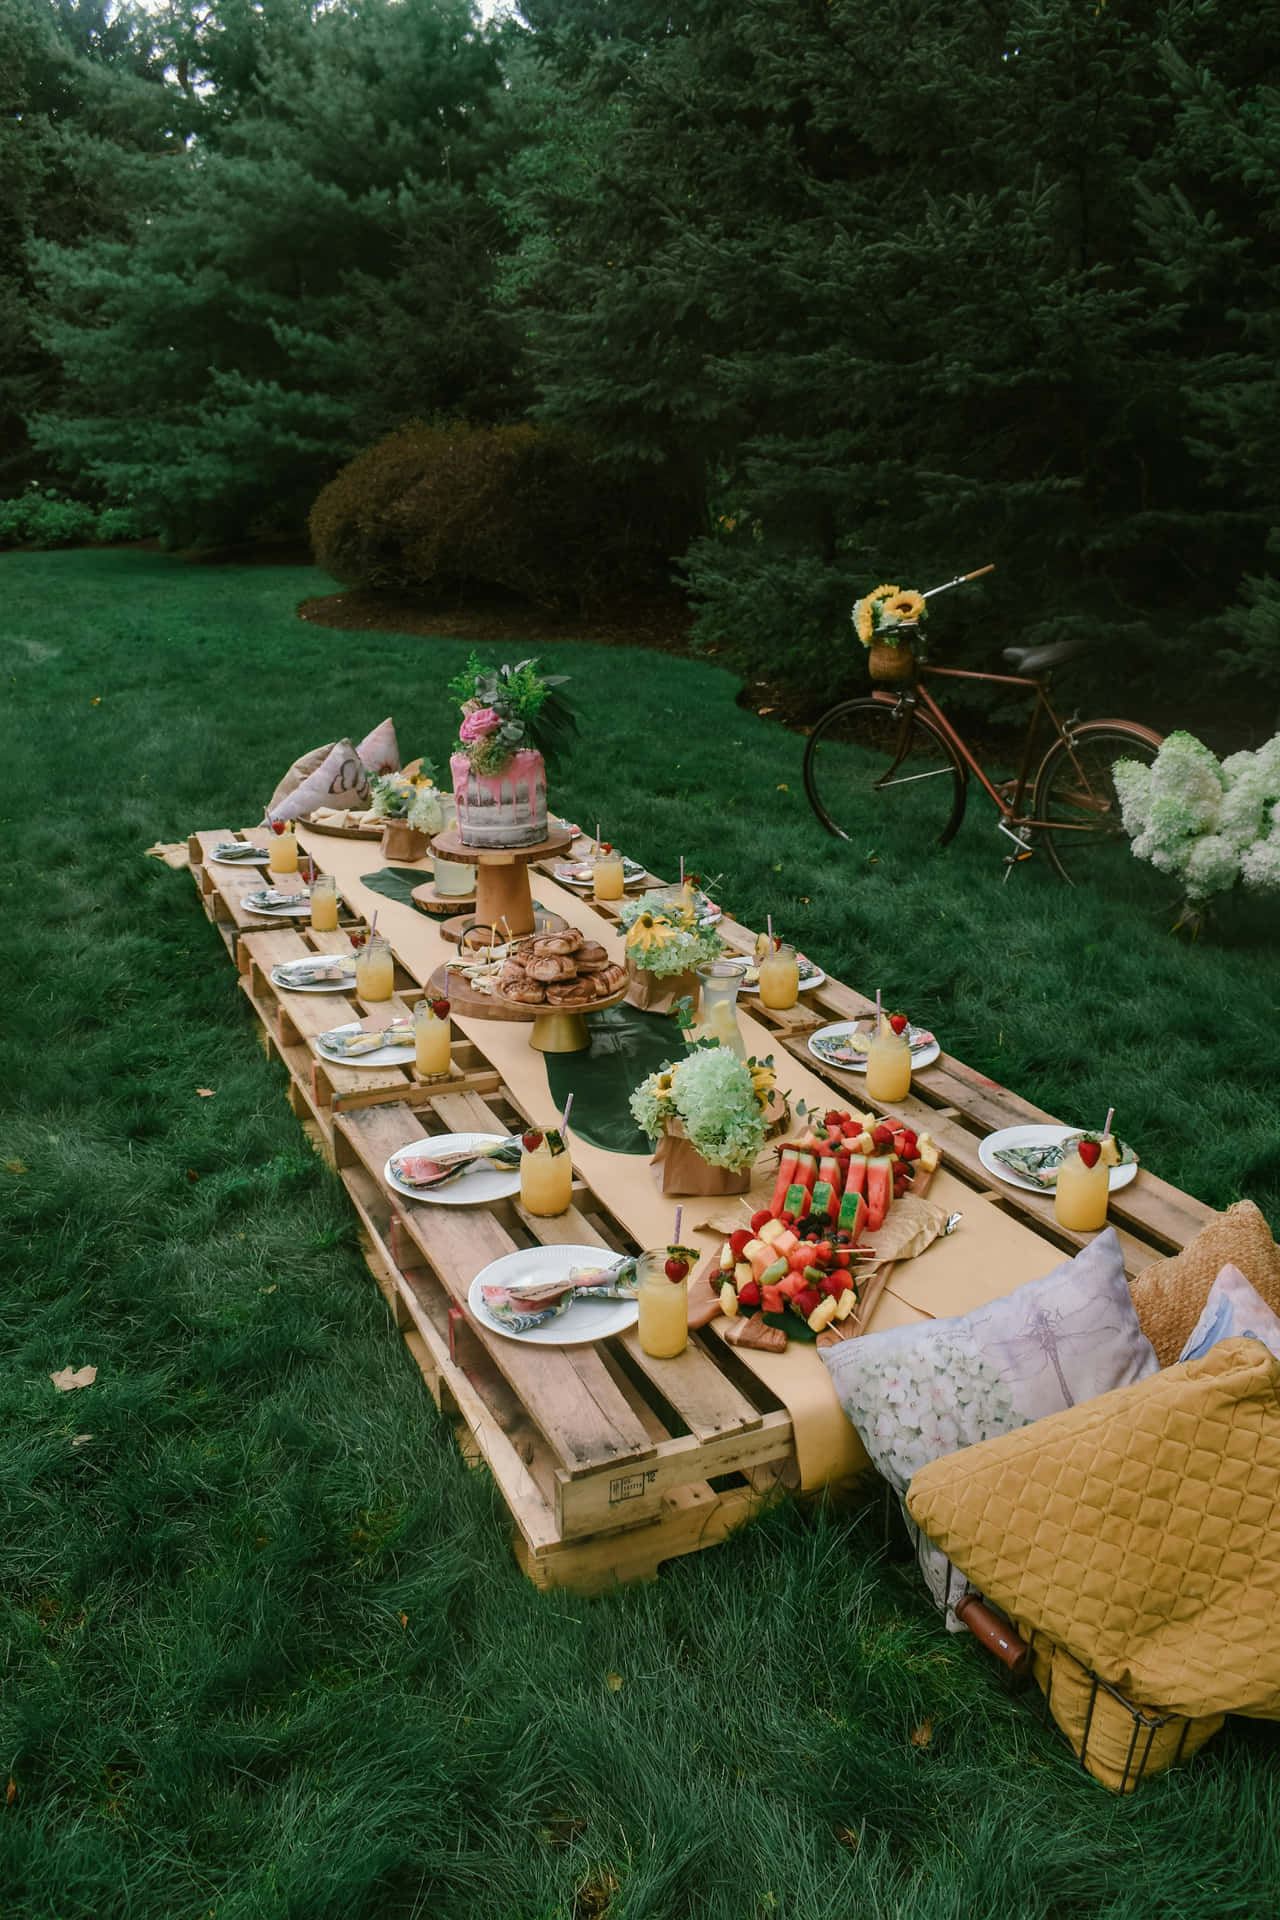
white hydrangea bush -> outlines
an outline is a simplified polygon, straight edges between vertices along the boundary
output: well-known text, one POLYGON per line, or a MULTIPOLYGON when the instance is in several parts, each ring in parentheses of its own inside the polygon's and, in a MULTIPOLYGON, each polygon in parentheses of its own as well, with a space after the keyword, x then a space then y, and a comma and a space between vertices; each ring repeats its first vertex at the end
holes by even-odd
POLYGON ((1208 747, 1184 730, 1167 737, 1150 768, 1133 761, 1121 761, 1112 769, 1125 829, 1131 837, 1134 855, 1184 882, 1188 908, 1194 911, 1239 882, 1254 890, 1280 890, 1280 733, 1256 750, 1239 752, 1220 762, 1208 747))

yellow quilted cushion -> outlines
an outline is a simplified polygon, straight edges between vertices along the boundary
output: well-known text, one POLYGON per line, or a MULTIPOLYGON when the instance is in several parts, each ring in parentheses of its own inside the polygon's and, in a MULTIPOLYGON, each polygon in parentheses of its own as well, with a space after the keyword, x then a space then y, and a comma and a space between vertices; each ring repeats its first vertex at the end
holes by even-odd
POLYGON ((1114 1792, 1132 1792, 1138 1781, 1191 1756, 1221 1728, 1224 1714, 1191 1719, 1132 1704, 1089 1672, 1064 1649, 1037 1635, 1032 1644, 1032 1670, 1053 1718, 1088 1771, 1114 1792))
POLYGON ((1258 1341, 1224 1340, 1204 1356, 932 1463, 915 1475, 906 1494, 910 1514, 984 1595, 1013 1619, 1044 1634, 1128 1697, 1195 1718, 1231 1711, 1280 1718, 1280 1384, 1280 1363, 1258 1341))
POLYGON ((1280 1315, 1280 1251, 1259 1208, 1252 1201, 1241 1201, 1213 1220, 1174 1257, 1152 1263, 1132 1282, 1132 1298, 1142 1329, 1155 1350, 1162 1368, 1172 1366, 1178 1359, 1202 1311, 1212 1284, 1224 1264, 1237 1266, 1274 1312, 1280 1315))

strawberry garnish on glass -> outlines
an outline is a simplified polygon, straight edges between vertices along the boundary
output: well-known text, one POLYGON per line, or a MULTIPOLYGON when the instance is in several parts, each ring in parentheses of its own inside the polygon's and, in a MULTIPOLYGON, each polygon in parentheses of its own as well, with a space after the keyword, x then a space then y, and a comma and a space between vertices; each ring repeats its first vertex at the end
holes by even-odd
POLYGON ((896 1013, 889 1016, 889 1023, 892 1030, 895 1034, 901 1036, 908 1028, 908 1019, 904 1014, 896 1013))
POLYGON ((1080 1142, 1077 1149, 1080 1159, 1086 1167, 1091 1169, 1097 1164, 1101 1154, 1101 1146, 1098 1142, 1086 1139, 1080 1142))

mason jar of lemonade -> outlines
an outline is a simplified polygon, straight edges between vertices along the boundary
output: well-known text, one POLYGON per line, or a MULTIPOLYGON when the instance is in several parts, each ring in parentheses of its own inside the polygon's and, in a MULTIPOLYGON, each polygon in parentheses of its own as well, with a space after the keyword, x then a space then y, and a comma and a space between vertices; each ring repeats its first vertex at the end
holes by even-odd
POLYGON ((1109 1192, 1109 1168, 1103 1159, 1100 1143, 1085 1139, 1065 1155, 1060 1166, 1054 1192, 1054 1210, 1056 1221, 1070 1232, 1094 1232, 1105 1225, 1109 1192))
POLYGON ((688 1276, 696 1257, 696 1250, 677 1246, 669 1246, 640 1253, 637 1262, 636 1286, 639 1312, 637 1330, 642 1350, 653 1358, 672 1358, 684 1351, 688 1340, 688 1276))
POLYGON ((796 1004, 799 992, 799 969, 798 956, 795 948, 777 940, 760 960, 758 970, 758 991, 761 1002, 765 1007, 779 1011, 790 1009, 796 1004))
POLYGON ((316 874, 312 879, 310 890, 310 926, 315 931, 332 931, 338 928, 338 898, 336 881, 333 875, 316 874))
POLYGON ((442 996, 433 1000, 425 994, 415 1005, 413 1015, 416 1072, 420 1077, 428 1079, 443 1078, 451 1072, 451 1035, 450 1002, 442 996))
POLYGON ((879 1029, 872 1039, 867 1055, 866 1086, 869 1099, 880 1104, 892 1105, 904 1099, 911 1089, 911 1055, 908 1023, 903 1015, 881 1017, 879 1029))
POLYGON ((298 871, 299 855, 298 843, 293 822, 273 823, 272 835, 268 850, 268 870, 275 875, 288 875, 298 871))
POLYGON ((520 1168, 520 1197, 526 1211, 540 1217, 552 1217, 566 1212, 571 1205, 573 1172, 570 1154, 559 1129, 551 1128, 545 1130, 531 1129, 523 1135, 520 1168))
POLYGON ((394 991, 394 963, 390 943, 381 935, 371 934, 357 953, 355 975, 357 997, 367 1002, 378 1002, 390 999, 394 991))

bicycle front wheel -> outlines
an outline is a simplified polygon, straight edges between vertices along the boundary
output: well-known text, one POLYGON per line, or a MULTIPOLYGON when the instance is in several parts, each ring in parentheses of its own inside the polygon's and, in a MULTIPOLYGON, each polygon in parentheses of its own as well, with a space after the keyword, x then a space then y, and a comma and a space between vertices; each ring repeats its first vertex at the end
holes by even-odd
POLYGON ((964 768, 933 721, 904 696, 873 694, 838 704, 821 718, 807 739, 803 770, 806 794, 819 820, 830 833, 847 840, 889 830, 914 846, 949 843, 960 825, 965 809, 966 777, 964 768))
POLYGON ((1050 824, 1042 830, 1042 840, 1051 863, 1070 885, 1090 878, 1104 884, 1132 882, 1140 865, 1132 856, 1130 840, 1124 829, 1113 773, 1114 766, 1121 760, 1135 760, 1149 767, 1158 752, 1162 737, 1141 725, 1122 721, 1097 721, 1074 727, 1069 737, 1052 744, 1037 774, 1033 805, 1035 819, 1050 824))

